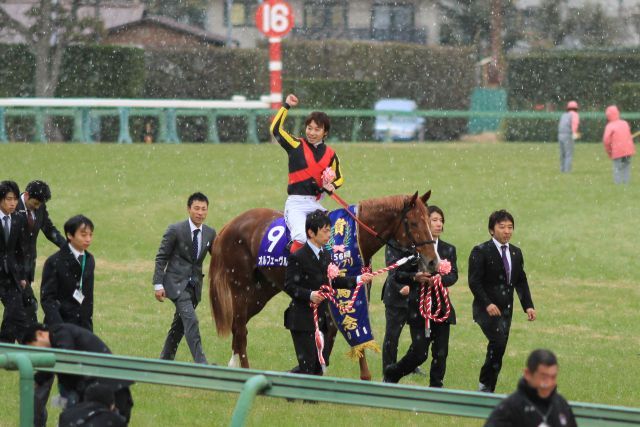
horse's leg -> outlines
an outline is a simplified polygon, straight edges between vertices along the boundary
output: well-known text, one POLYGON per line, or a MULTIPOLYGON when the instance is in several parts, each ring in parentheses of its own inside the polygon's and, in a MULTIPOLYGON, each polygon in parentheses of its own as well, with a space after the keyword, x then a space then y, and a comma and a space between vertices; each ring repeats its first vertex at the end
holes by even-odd
POLYGON ((371 375, 366 357, 366 353, 363 349, 363 354, 361 358, 359 358, 360 374, 360 378, 361 380, 370 381, 371 379, 371 375))
POLYGON ((234 306, 233 310, 234 316, 232 326, 232 356, 229 362, 229 367, 236 367, 249 368, 249 363, 247 355, 247 311, 246 298, 235 298, 233 302, 234 306))

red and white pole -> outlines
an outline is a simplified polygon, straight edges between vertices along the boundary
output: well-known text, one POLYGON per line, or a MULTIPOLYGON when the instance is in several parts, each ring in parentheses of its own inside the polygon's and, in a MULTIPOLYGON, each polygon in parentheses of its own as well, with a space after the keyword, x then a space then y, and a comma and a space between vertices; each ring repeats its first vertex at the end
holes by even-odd
POLYGON ((281 41, 281 37, 269 37, 269 61, 270 83, 270 95, 271 109, 277 110, 281 107, 282 103, 282 62, 281 41))

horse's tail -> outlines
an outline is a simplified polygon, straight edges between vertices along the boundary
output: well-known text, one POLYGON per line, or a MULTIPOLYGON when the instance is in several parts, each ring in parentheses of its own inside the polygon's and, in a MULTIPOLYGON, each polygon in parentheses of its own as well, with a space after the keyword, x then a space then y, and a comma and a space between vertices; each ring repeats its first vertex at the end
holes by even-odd
POLYGON ((231 331, 233 316, 232 292, 230 284, 233 279, 227 262, 225 258, 224 243, 226 225, 220 231, 214 243, 211 258, 209 273, 210 281, 209 296, 212 313, 216 325, 216 329, 219 336, 227 336, 231 331))

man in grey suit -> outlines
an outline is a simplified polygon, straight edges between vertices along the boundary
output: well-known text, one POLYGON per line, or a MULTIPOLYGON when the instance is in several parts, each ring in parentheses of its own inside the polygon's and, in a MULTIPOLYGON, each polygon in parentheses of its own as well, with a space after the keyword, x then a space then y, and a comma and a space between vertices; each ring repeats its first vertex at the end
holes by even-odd
POLYGON ((210 252, 216 233, 214 229, 203 224, 208 212, 208 199, 204 194, 197 192, 189 197, 187 207, 189 219, 169 226, 162 239, 155 261, 155 270, 153 278, 156 299, 161 302, 167 297, 175 304, 176 310, 160 358, 167 360, 173 360, 181 339, 185 336, 195 362, 207 365, 207 360, 203 352, 198 322, 195 309, 201 298, 203 273, 202 264, 207 252, 210 252))

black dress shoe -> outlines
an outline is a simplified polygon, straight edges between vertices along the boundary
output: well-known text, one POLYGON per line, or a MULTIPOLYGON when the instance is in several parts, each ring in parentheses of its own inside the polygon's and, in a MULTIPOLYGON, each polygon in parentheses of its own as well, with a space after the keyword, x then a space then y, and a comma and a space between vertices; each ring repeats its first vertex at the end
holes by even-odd
POLYGON ((384 373, 383 382, 394 383, 398 383, 400 379, 402 376, 400 372, 399 368, 397 364, 393 363, 388 365, 387 366, 384 371, 384 373))

